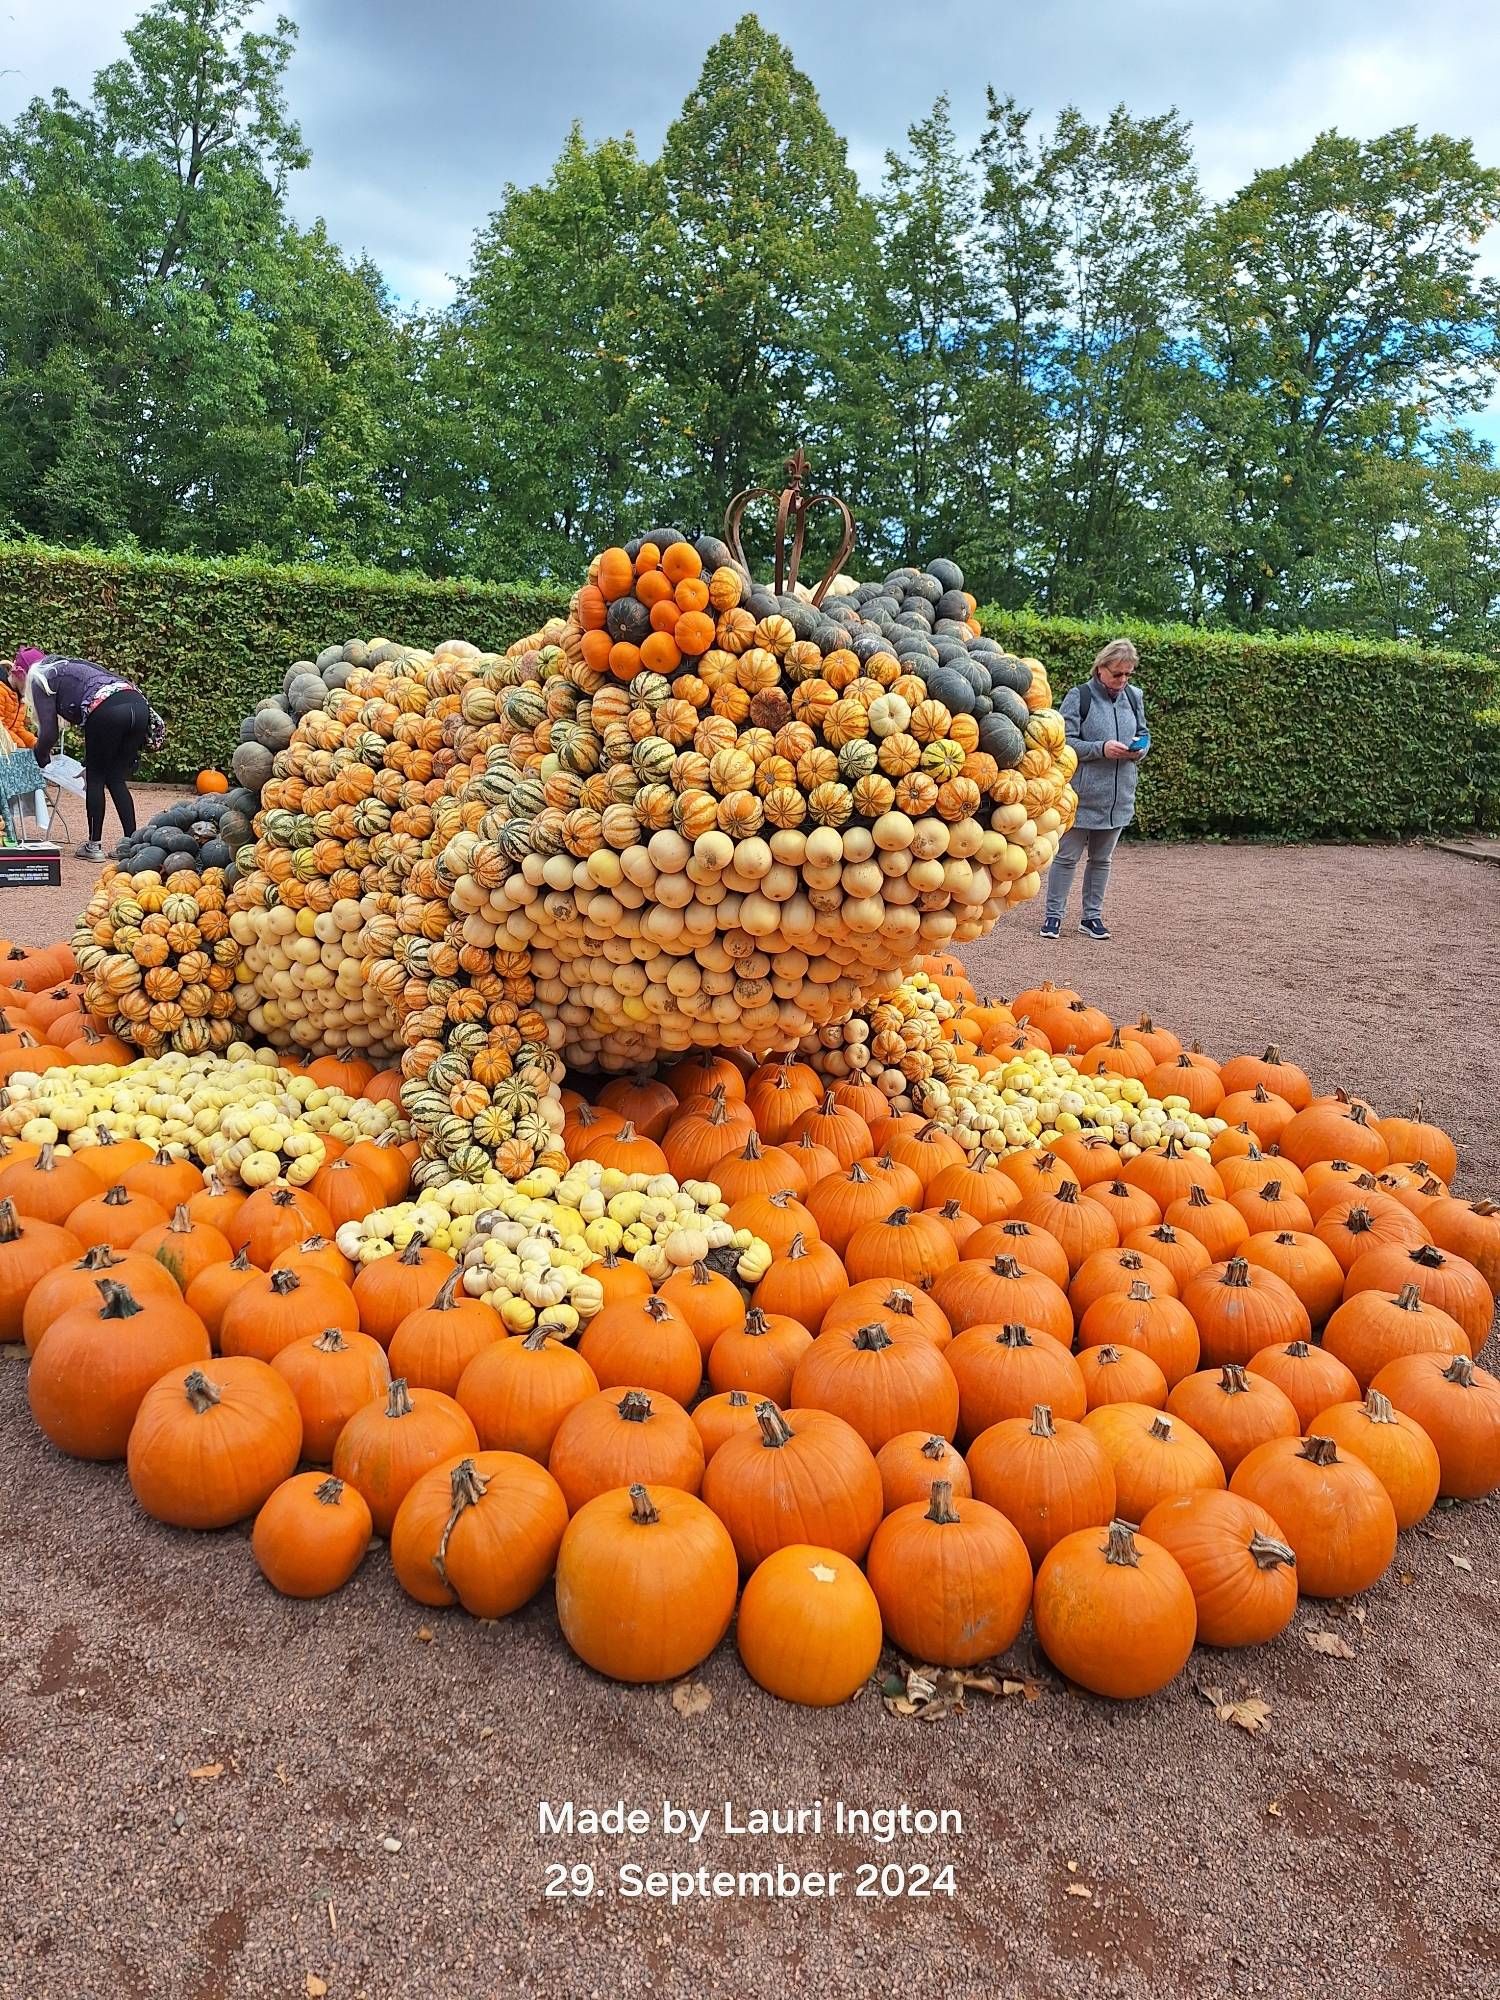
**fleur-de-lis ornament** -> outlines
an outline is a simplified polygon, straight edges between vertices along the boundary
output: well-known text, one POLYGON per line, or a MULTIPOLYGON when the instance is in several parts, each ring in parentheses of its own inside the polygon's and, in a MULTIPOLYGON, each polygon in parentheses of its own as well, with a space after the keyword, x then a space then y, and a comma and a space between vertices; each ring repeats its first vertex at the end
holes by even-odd
POLYGON ((828 492, 805 494, 802 489, 809 467, 801 445, 784 463, 789 484, 778 493, 771 489, 747 489, 734 496, 725 514, 724 539, 735 560, 749 570, 740 541, 740 524, 748 503, 760 498, 775 499, 777 504, 775 532, 775 589, 777 596, 792 590, 796 583, 805 541, 807 512, 822 504, 835 508, 842 517, 843 532, 833 559, 812 596, 812 604, 820 605, 832 581, 839 573, 854 545, 855 531, 852 515, 845 501, 828 492))

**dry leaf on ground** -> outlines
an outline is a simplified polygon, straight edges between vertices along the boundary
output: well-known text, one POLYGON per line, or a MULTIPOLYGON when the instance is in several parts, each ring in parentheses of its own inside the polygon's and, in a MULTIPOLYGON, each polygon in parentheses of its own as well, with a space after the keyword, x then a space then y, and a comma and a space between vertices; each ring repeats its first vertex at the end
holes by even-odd
POLYGON ((1313 1651, 1332 1658, 1351 1659, 1355 1657, 1354 1649, 1340 1636, 1327 1630, 1315 1630, 1305 1634, 1306 1645, 1313 1651))
POLYGON ((671 1703, 677 1713, 685 1718, 697 1716, 707 1711, 711 1705, 712 1699, 711 1691, 703 1684, 698 1682, 681 1682, 671 1690, 671 1703))
POLYGON ((305 1975, 304 1990, 309 2000, 322 2000, 322 1996, 326 1996, 329 1990, 327 1982, 309 1970, 305 1975))
POLYGON ((198 1766, 191 1769, 188 1774, 191 1779, 203 1781, 216 1779, 222 1775, 225 1767, 221 1761, 198 1766))
POLYGON ((1092 1898, 1093 1890, 1086 1885, 1074 1883, 1068 1885, 1066 1893, 1071 1897, 1088 1899, 1092 1898))
POLYGON ((1465 1572, 1473 1572, 1473 1562, 1465 1556, 1452 1554, 1450 1551, 1448 1559, 1455 1568, 1465 1572))
POLYGON ((1216 1686, 1201 1686, 1199 1692, 1213 1705, 1218 1721, 1231 1724, 1253 1734, 1267 1728, 1272 1711, 1267 1703, 1255 1696, 1231 1699, 1223 1689, 1216 1686))
POLYGON ((967 1694, 974 1691, 1003 1699, 1019 1696, 1028 1703, 1037 1700, 1042 1692, 1041 1685, 1032 1679, 1011 1677, 1002 1670, 990 1671, 947 1669, 902 1664, 898 1671, 884 1677, 879 1685, 886 1708, 893 1714, 920 1719, 931 1719, 963 1711, 967 1694))

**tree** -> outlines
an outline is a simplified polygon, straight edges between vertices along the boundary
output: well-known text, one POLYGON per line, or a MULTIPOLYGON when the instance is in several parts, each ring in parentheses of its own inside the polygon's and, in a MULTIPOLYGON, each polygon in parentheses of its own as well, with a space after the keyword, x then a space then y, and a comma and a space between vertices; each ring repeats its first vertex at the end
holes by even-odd
MULTIPOLYGON (((1197 388, 1184 408, 1191 441, 1183 463, 1192 483, 1208 486, 1226 531, 1203 580, 1204 598, 1234 624, 1294 621, 1302 613, 1305 573, 1328 546, 1344 474, 1365 450, 1399 451, 1409 421, 1430 432, 1484 402, 1500 362, 1500 281, 1476 276, 1477 245, 1500 217, 1500 172, 1478 166, 1470 142, 1401 128, 1367 143, 1325 132, 1291 165, 1263 172, 1209 217, 1187 259, 1197 388)), ((1184 537, 1185 561, 1193 561, 1192 539, 1184 537)))
POLYGON ((664 209, 646 271, 650 302, 650 349, 656 373, 668 387, 677 427, 663 438, 678 471, 677 511, 707 524, 716 520, 732 492, 775 474, 790 447, 803 440, 821 478, 836 474, 848 448, 837 389, 851 329, 863 321, 877 273, 874 218, 811 85, 781 41, 749 14, 709 49, 698 83, 666 135, 661 162, 664 209))

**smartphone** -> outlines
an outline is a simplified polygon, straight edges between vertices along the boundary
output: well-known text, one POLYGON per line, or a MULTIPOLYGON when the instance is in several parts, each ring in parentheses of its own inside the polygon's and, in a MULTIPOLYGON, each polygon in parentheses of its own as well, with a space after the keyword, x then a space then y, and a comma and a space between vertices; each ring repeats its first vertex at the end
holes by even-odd
POLYGON ((1127 746, 1130 751, 1140 753, 1149 749, 1151 739, 1148 731, 1143 728, 1127 746))

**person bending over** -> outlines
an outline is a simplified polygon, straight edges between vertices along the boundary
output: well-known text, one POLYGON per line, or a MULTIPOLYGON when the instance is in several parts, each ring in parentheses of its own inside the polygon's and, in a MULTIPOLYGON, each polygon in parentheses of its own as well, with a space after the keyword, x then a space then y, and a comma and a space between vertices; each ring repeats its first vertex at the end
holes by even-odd
POLYGON ((82 729, 88 839, 75 850, 81 859, 103 860, 102 840, 106 793, 113 800, 123 834, 135 832, 136 816, 129 785, 152 730, 152 711, 144 695, 131 682, 91 662, 52 656, 33 646, 19 649, 9 677, 26 713, 35 720, 37 762, 45 768, 55 752, 62 722, 82 729))

